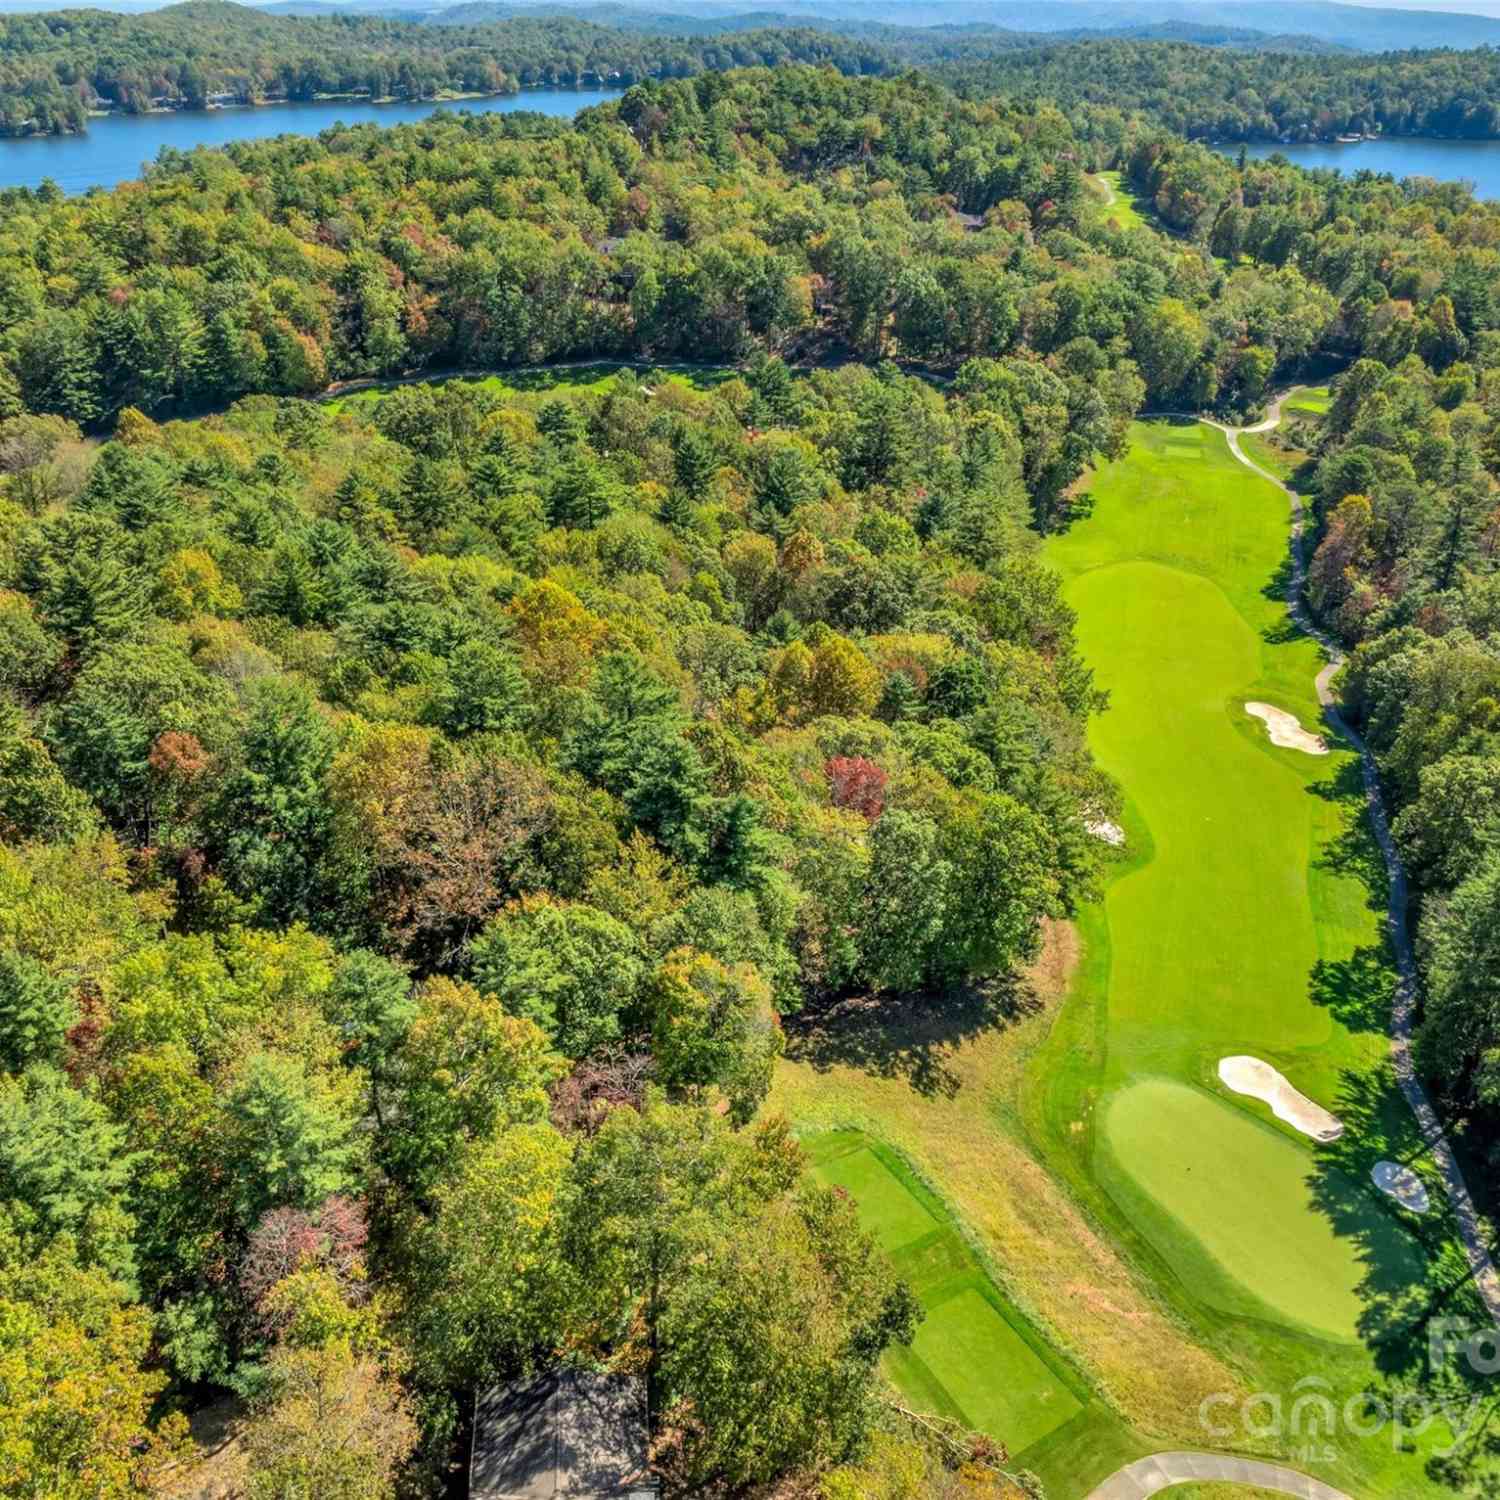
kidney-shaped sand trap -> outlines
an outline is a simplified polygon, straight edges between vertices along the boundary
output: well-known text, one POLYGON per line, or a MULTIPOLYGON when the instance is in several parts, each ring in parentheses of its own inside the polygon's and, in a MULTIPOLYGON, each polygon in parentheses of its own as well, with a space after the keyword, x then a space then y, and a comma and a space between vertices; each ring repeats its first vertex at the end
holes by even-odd
POLYGON ((1412 1212, 1422 1214, 1428 1212, 1431 1203, 1426 1186, 1417 1174, 1405 1166, 1386 1160, 1381 1160, 1373 1166, 1371 1176, 1376 1186, 1412 1212))
POLYGON ((1325 755, 1329 753, 1328 746, 1321 736, 1313 734, 1302 728, 1296 717, 1281 709, 1259 702, 1246 702, 1247 713, 1265 722, 1271 743, 1280 747, 1297 749, 1313 755, 1325 755))
POLYGON ((1257 1098, 1268 1104, 1277 1117, 1303 1133, 1321 1142, 1329 1142, 1339 1138, 1345 1128, 1340 1120, 1296 1090, 1280 1072, 1262 1060, 1248 1055, 1222 1058, 1218 1068, 1220 1080, 1233 1091, 1257 1098))

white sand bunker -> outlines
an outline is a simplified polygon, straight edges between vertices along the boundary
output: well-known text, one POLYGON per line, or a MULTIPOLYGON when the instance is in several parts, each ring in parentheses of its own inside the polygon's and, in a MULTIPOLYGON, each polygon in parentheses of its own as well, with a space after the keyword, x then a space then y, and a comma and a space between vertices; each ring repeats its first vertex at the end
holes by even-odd
POLYGON ((1125 832, 1118 824, 1106 819, 1095 819, 1084 822, 1087 832, 1093 837, 1113 846, 1122 846, 1125 842, 1125 832))
POLYGON ((1257 1098, 1269 1105, 1276 1117, 1319 1142, 1330 1142, 1339 1138, 1345 1128, 1340 1120, 1296 1090, 1280 1072, 1262 1060, 1248 1055, 1222 1058, 1218 1070, 1221 1081, 1233 1091, 1257 1098))
POLYGON ((1414 1171, 1404 1166, 1387 1160, 1376 1162, 1371 1172, 1372 1180, 1380 1190, 1395 1199, 1405 1208, 1417 1214, 1425 1214, 1430 1209, 1430 1199, 1426 1186, 1414 1171))
POLYGON ((1248 713, 1266 723, 1271 742, 1278 747, 1298 749, 1310 754, 1325 755, 1329 753, 1328 746, 1321 736, 1313 734, 1303 729, 1296 717, 1281 709, 1259 702, 1247 702, 1245 706, 1248 713))

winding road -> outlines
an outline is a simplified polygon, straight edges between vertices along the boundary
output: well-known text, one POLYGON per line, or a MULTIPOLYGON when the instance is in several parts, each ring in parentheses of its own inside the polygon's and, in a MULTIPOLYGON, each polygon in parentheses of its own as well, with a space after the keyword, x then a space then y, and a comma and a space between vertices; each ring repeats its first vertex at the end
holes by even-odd
MULTIPOLYGON (((1316 695, 1327 722, 1353 745, 1360 755, 1370 819, 1387 868, 1389 889, 1387 922, 1399 975, 1389 1023, 1390 1049, 1398 1083, 1438 1167, 1479 1294, 1494 1325, 1500 1330, 1500 1277, 1482 1231, 1477 1210, 1436 1111, 1417 1076, 1410 1048, 1418 991, 1407 916, 1407 880, 1392 838, 1373 753, 1339 712, 1331 681, 1345 660, 1341 649, 1313 621, 1303 602, 1305 510, 1300 495, 1244 453, 1240 440, 1246 434, 1270 431, 1279 425, 1286 391, 1272 401, 1265 419, 1250 426, 1233 427, 1193 413, 1165 412, 1142 415, 1191 417, 1223 432, 1234 459, 1287 495, 1292 515, 1290 546, 1293 565, 1288 591, 1288 607, 1297 625, 1321 645, 1328 659, 1315 681, 1316 695)), ((1092 1491, 1086 1500, 1144 1500, 1181 1484, 1226 1480, 1308 1500, 1352 1500, 1348 1495, 1294 1469, 1230 1456, 1187 1452, 1166 1452, 1143 1458, 1117 1471, 1092 1491)))

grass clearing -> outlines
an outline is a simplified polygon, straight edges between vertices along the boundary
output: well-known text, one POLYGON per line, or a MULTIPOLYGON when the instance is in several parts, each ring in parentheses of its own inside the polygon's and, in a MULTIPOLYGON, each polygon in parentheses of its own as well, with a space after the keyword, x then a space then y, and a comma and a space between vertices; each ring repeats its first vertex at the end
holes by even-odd
POLYGON ((1331 394, 1329 386, 1300 386, 1288 396, 1285 403, 1286 410, 1294 412, 1302 412, 1320 415, 1327 412, 1331 404, 1331 394))
POLYGON ((1278 1492, 1226 1482, 1205 1483, 1174 1486, 1167 1492, 1169 1500, 1285 1500, 1284 1496, 1278 1492))
POLYGON ((1007 1305, 944 1208, 891 1151, 861 1133, 844 1131, 813 1137, 807 1142, 817 1176, 851 1194, 862 1224, 888 1252, 923 1304, 925 1317, 909 1350, 892 1351, 888 1372, 909 1399, 1000 1439, 1018 1456, 1083 1411, 1088 1395, 1026 1328, 1024 1320, 1007 1305))
POLYGON ((1096 173, 1089 180, 1101 201, 1100 214, 1105 223, 1113 221, 1119 229, 1126 231, 1145 226, 1150 218, 1150 206, 1138 199, 1133 188, 1118 169, 1096 173))
POLYGON ((1307 455, 1300 450, 1286 445, 1281 430, 1263 434, 1242 434, 1239 444, 1248 458, 1283 481, 1288 482, 1307 455))
POLYGON ((334 409, 369 409, 404 384, 423 384, 439 387, 451 384, 498 393, 549 394, 564 390, 596 394, 606 390, 619 372, 626 369, 642 379, 653 374, 663 382, 700 390, 711 389, 736 373, 732 368, 716 366, 688 369, 667 370, 630 361, 598 361, 585 364, 500 370, 482 375, 467 373, 437 374, 417 380, 396 380, 371 385, 328 399, 327 404, 334 409))

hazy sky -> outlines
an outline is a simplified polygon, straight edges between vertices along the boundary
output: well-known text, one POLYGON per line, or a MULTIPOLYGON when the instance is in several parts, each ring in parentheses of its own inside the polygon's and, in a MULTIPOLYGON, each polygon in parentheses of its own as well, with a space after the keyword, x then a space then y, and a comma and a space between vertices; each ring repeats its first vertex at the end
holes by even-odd
POLYGON ((1500 0, 1339 0, 1340 3, 1384 9, 1410 9, 1449 11, 1490 16, 1500 16, 1500 0))

